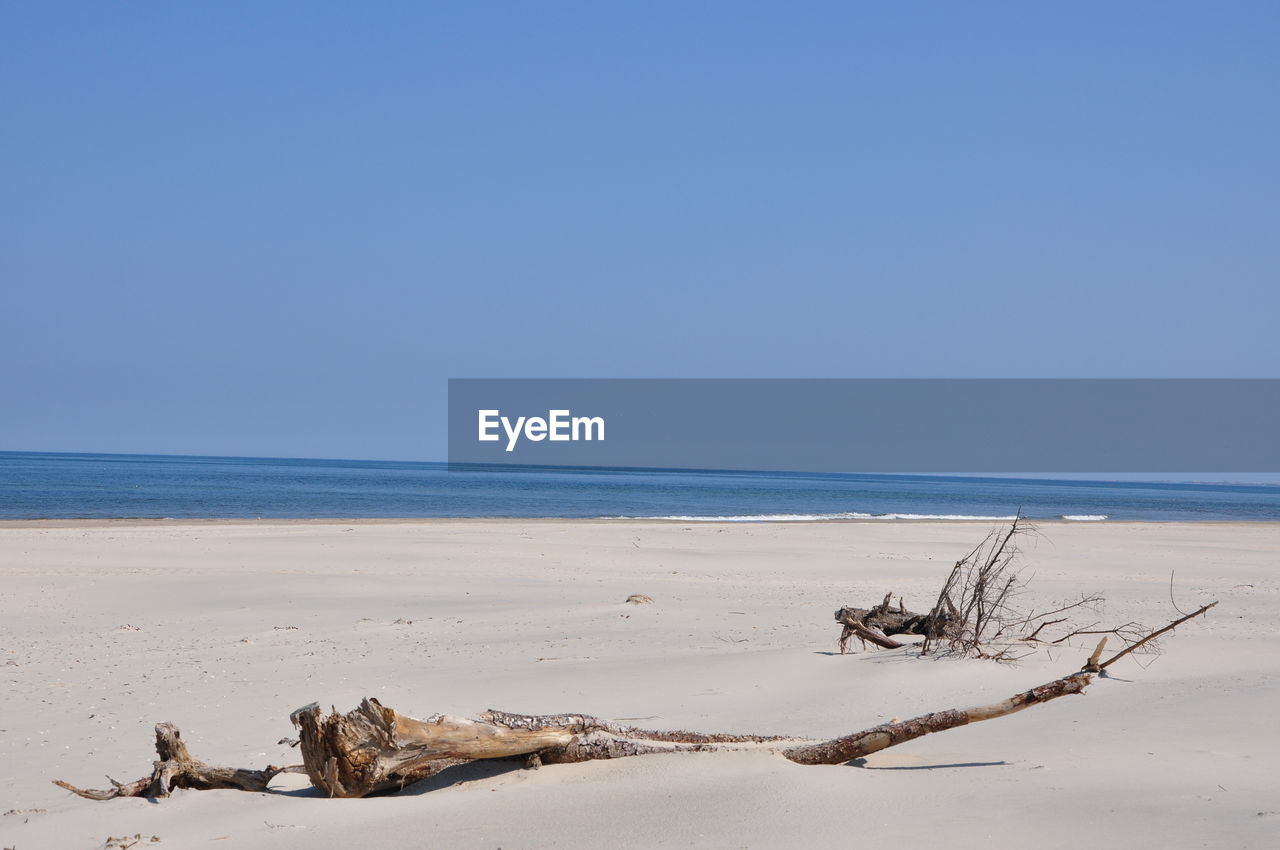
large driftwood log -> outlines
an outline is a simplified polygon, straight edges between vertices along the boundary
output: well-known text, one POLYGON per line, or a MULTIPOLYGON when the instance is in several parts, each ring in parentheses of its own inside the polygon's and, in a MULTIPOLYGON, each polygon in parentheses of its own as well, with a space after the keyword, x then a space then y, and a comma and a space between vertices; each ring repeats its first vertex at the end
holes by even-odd
POLYGON ((323 715, 319 706, 313 703, 294 712, 290 717, 298 729, 305 769, 313 785, 334 797, 357 797, 406 786, 454 765, 471 760, 530 756, 536 754, 540 763, 568 763, 693 748, 714 744, 744 744, 793 739, 638 730, 584 714, 525 715, 489 710, 473 720, 438 714, 422 721, 402 714, 368 697, 352 712, 323 715))
POLYGON ((137 797, 158 798, 167 797, 174 788, 205 789, 232 789, 260 792, 267 792, 269 782, 282 772, 302 772, 302 766, 277 767, 269 765, 264 771, 211 766, 191 757, 177 727, 170 723, 160 723, 155 726, 155 746, 158 758, 154 763, 151 775, 126 784, 111 780, 113 787, 105 790, 83 789, 55 779, 55 784, 84 798, 98 800, 107 800, 119 797, 137 797))
POLYGON ((424 720, 413 719, 368 698, 352 712, 324 716, 314 703, 294 713, 307 772, 315 786, 335 797, 358 797, 407 785, 459 763, 477 759, 528 757, 536 764, 559 764, 669 752, 718 750, 768 749, 800 764, 839 764, 932 733, 1010 714, 1064 695, 1081 693, 1090 681, 1088 674, 1072 674, 997 703, 966 709, 952 709, 880 726, 836 739, 818 742, 782 737, 642 730, 579 714, 537 716, 490 711, 473 720, 440 715, 424 720))
POLYGON ((1082 693, 1092 677, 1078 672, 990 705, 936 712, 905 721, 888 723, 829 741, 808 741, 791 737, 643 730, 580 714, 528 715, 489 710, 473 720, 440 715, 423 720, 407 717, 369 697, 351 712, 324 714, 316 703, 295 711, 291 718, 299 730, 304 765, 250 770, 212 767, 191 757, 176 727, 165 722, 156 727, 157 760, 150 776, 105 790, 82 789, 61 781, 54 783, 83 797, 98 800, 132 796, 165 797, 175 788, 209 789, 220 788, 265 792, 273 778, 283 772, 305 772, 313 785, 332 797, 360 797, 383 791, 396 790, 455 765, 482 759, 522 758, 532 766, 618 758, 657 753, 748 749, 772 751, 798 764, 840 764, 931 733, 1010 714, 1064 695, 1082 693))

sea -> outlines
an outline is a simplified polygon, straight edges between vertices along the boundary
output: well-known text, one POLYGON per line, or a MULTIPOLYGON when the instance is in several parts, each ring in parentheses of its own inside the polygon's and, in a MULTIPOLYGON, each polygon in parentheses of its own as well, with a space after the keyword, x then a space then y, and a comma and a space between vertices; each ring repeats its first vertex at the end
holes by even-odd
POLYGON ((0 452, 0 519, 85 518, 361 518, 465 517, 661 518, 688 521, 797 521, 880 519, 999 520, 1020 514, 1029 518, 1080 521, 1280 521, 1280 486, 1264 483, 1200 483, 1062 480, 1027 478, 674 470, 453 468, 444 463, 304 459, 0 452))

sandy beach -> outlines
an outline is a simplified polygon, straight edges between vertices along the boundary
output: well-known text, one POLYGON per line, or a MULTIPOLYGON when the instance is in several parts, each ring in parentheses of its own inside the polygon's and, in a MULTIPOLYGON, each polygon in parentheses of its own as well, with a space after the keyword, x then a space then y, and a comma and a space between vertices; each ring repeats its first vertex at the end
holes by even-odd
POLYGON ((889 591, 926 610, 952 562, 979 541, 993 524, 960 522, 731 523, 444 520, 395 522, 5 523, 0 532, 0 847, 102 848, 109 837, 140 834, 160 848, 801 846, 938 842, 951 846, 1271 847, 1280 833, 1280 730, 1280 524, 1045 523, 1025 548, 1033 604, 1098 590, 1109 600, 1100 621, 1162 625, 1175 617, 1169 583, 1184 611, 1216 598, 1221 605, 1164 640, 1164 654, 1123 660, 1087 691, 1019 714, 923 738, 869 757, 862 766, 804 767, 768 753, 673 754, 526 770, 511 762, 463 766, 387 797, 325 800, 300 776, 280 776, 275 794, 185 790, 166 800, 85 801, 50 784, 55 778, 94 788, 149 772, 155 722, 177 723, 194 754, 211 763, 254 768, 300 760, 280 739, 293 735, 289 712, 313 700, 346 711, 367 695, 410 715, 580 711, 651 727, 828 737, 928 711, 990 702, 1077 670, 1093 641, 1041 650, 1015 664, 913 657, 908 649, 835 654, 834 608, 872 604, 889 591), (629 594, 651 595, 653 605, 624 605, 629 594))

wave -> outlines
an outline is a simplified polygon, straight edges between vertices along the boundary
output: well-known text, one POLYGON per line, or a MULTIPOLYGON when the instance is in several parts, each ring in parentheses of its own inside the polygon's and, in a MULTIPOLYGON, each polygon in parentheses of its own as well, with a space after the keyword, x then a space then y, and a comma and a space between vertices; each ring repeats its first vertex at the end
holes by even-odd
POLYGON ((1108 519, 1108 515, 1061 515, 1059 519, 1070 521, 1102 521, 1108 519))
POLYGON ((1004 516, 888 513, 876 514, 857 512, 848 513, 729 515, 696 516, 688 515, 640 516, 621 516, 601 517, 602 519, 653 520, 663 520, 697 522, 802 522, 840 520, 943 520, 970 521, 1009 521, 1015 519, 1014 515, 1004 516))
POLYGON ((874 515, 875 519, 927 520, 955 520, 978 521, 1011 521, 1017 518, 1016 515, 995 516, 975 515, 956 515, 946 514, 942 515, 922 514, 891 513, 874 515))

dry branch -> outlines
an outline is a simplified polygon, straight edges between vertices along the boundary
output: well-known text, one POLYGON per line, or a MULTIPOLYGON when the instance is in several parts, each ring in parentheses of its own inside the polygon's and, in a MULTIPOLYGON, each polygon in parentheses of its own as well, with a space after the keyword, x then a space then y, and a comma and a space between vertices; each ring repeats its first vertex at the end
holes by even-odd
POLYGON ((1215 601, 1203 606, 1199 609, 1172 622, 1164 627, 1149 634, 1124 648, 1106 661, 1098 664, 1099 670, 1104 670, 1119 659, 1168 632, 1187 621, 1203 614, 1219 603, 1215 601))
POLYGON ((1021 639, 1025 641, 1033 642, 1038 640, 1039 633, 1046 627, 1058 624, 1065 622, 1067 618, 1058 618, 1060 619, 1046 620, 1042 621, 1031 633, 1021 639))
POLYGON ((1050 642, 1054 645, 1065 643, 1078 636, 1105 635, 1114 635, 1127 645, 1134 644, 1141 639, 1146 627, 1133 621, 1113 628, 1095 628, 1099 623, 1093 623, 1087 626, 1075 629, 1068 633, 1050 642))
POLYGON ((849 761, 928 734, 1007 715, 1065 695, 1082 693, 1091 680, 1089 674, 1077 673, 1037 687, 1000 702, 966 709, 955 709, 932 713, 909 720, 885 724, 862 732, 829 741, 791 748, 782 753, 789 759, 802 764, 837 764, 849 761))
POLYGON ((873 608, 843 607, 836 612, 835 619, 844 626, 838 642, 843 655, 852 637, 887 648, 897 648, 901 645, 891 639, 893 635, 908 634, 924 636, 919 646, 920 655, 942 652, 1008 661, 1017 659, 1013 647, 1021 642, 1040 643, 1061 643, 1080 634, 1112 633, 1126 640, 1136 640, 1145 630, 1133 622, 1114 629, 1092 631, 1098 623, 1076 629, 1071 618, 1082 610, 1097 610, 1105 601, 1099 593, 1082 594, 1079 598, 1055 603, 1056 607, 1042 611, 1020 609, 1018 600, 1028 587, 1018 562, 1020 557, 1019 538, 1036 531, 1020 514, 1005 528, 993 530, 979 544, 957 561, 949 572, 932 608, 926 615, 908 611, 900 598, 896 608, 891 604, 892 592, 873 608), (1069 633, 1050 641, 1045 630, 1058 625, 1069 633))
POLYGON ((78 788, 60 780, 55 780, 55 784, 84 798, 96 800, 107 800, 119 797, 139 797, 156 798, 167 797, 175 788, 210 789, 233 789, 257 792, 267 792, 269 782, 280 773, 302 772, 302 766, 277 767, 269 765, 264 771, 211 766, 193 758, 182 740, 179 729, 171 723, 160 723, 155 726, 155 746, 158 758, 154 763, 151 775, 126 784, 109 779, 113 785, 111 789, 99 790, 78 788))
POLYGON ((983 648, 1019 618, 1010 606, 1022 585, 1015 562, 1020 552, 1017 543, 1018 536, 1035 531, 1018 515, 1003 532, 993 531, 970 552, 956 563, 944 584, 930 616, 936 625, 926 636, 920 650, 923 655, 940 648, 961 654, 1001 658, 1007 654, 1001 651, 991 655, 983 648))

